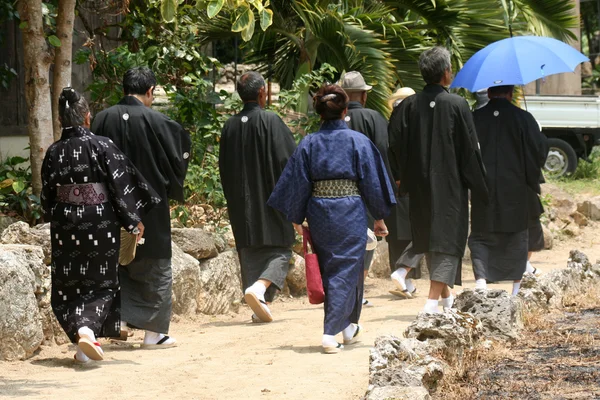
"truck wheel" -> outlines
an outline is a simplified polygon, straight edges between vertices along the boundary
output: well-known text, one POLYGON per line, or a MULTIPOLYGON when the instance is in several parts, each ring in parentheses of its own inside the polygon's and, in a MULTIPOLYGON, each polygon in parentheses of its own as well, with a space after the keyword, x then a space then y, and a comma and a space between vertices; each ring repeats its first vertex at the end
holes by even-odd
POLYGON ((563 140, 555 138, 548 138, 549 152, 544 168, 548 175, 554 177, 560 177, 571 174, 577 169, 578 162, 578 158, 574 150, 570 144, 563 140))

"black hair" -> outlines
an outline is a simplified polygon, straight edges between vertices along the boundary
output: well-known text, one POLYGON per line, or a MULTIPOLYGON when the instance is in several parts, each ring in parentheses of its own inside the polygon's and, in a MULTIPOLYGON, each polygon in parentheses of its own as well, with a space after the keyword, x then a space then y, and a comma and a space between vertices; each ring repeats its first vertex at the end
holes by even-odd
POLYGON ((451 68, 451 63, 450 52, 444 47, 437 46, 428 50, 427 50, 420 55, 419 60, 419 68, 424 81, 428 84, 439 84, 442 80, 446 71, 451 68))
POLYGON ((249 71, 241 76, 237 84, 237 91, 240 97, 244 102, 253 101, 257 101, 259 94, 261 88, 265 86, 265 82, 264 79, 260 73, 253 71, 249 71))
POLYGON ((59 117, 62 127, 75 127, 83 125, 85 118, 89 112, 89 107, 86 99, 71 87, 65 87, 62 91, 59 97, 59 117))
POLYGON ((128 70, 123 77, 123 87, 125 95, 144 95, 151 87, 155 87, 157 84, 156 78, 153 72, 147 67, 135 67, 128 70))
POLYGON ((324 84, 318 91, 313 99, 315 111, 320 115, 323 120, 336 120, 341 119, 343 111, 348 107, 349 98, 347 94, 340 86, 333 84, 324 84))
POLYGON ((489 96, 499 96, 512 94, 514 90, 514 85, 503 85, 499 86, 488 87, 488 92, 489 96))

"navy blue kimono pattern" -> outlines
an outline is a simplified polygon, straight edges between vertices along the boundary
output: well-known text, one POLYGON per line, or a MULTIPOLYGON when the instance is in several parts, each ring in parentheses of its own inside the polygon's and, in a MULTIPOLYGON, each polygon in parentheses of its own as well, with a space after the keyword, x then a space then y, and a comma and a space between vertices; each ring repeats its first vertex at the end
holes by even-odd
POLYGON ((394 191, 390 183, 382 157, 373 143, 365 135, 349 129, 343 120, 325 121, 319 131, 304 138, 288 162, 268 202, 270 206, 282 212, 289 221, 300 224, 307 219, 321 270, 325 293, 325 303, 324 334, 336 335, 352 323, 358 323, 362 307, 363 261, 366 249, 367 209, 376 220, 386 218, 395 202, 394 191), (361 195, 336 198, 312 198, 313 181, 349 179, 356 182, 361 195))
POLYGON ((97 337, 118 337, 120 333, 120 296, 118 274, 118 257, 120 245, 120 226, 131 232, 146 213, 162 200, 121 151, 107 138, 94 135, 84 127, 64 128, 61 139, 50 147, 46 153, 41 172, 43 185, 41 200, 46 220, 51 222, 51 246, 52 250, 51 277, 52 282, 51 303, 54 314, 72 342, 76 343, 78 329, 87 325, 97 337), (57 195, 57 189, 60 185, 98 183, 105 184, 108 190, 109 198, 97 205, 77 205, 61 202, 57 195))

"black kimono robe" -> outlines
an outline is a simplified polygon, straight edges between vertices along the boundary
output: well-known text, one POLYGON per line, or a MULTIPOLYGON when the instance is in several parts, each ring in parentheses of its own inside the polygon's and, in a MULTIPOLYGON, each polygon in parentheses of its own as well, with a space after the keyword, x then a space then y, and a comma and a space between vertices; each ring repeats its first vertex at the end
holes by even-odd
POLYGON ((222 186, 227 202, 229 216, 238 250, 243 248, 267 246, 290 247, 295 239, 293 227, 279 211, 267 206, 267 202, 288 160, 294 152, 296 145, 290 130, 276 114, 261 109, 257 103, 246 103, 242 111, 228 120, 225 124, 221 133, 219 165, 222 186))
MULTIPOLYGON (((362 133, 369 137, 381 154, 384 163, 393 188, 396 188, 388 157, 388 122, 379 112, 370 109, 364 108, 360 102, 354 101, 350 101, 348 107, 348 112, 345 120, 349 128, 362 133)), ((399 258, 412 239, 410 221, 408 215, 409 200, 407 195, 401 195, 396 198, 397 204, 392 209, 391 214, 384 220, 388 228, 389 234, 386 238, 389 250, 389 261, 392 272, 395 268, 396 262, 399 258)), ((371 262, 374 251, 369 251, 365 257, 365 266, 368 268, 366 264, 371 262)), ((408 278, 420 278, 420 271, 414 270, 408 278)), ((369 216, 369 227, 373 230, 373 219, 369 216)))
POLYGON ((124 96, 118 104, 99 113, 93 121, 92 130, 95 134, 108 137, 126 154, 164 201, 144 218, 146 244, 137 248, 136 259, 171 259, 171 234, 169 198, 183 203, 184 199, 183 185, 189 161, 191 142, 190 135, 176 122, 161 113, 151 109, 133 96, 124 96))
POLYGON ((487 173, 486 180, 489 193, 489 204, 487 204, 487 196, 482 197, 480 193, 472 193, 472 232, 503 232, 507 233, 520 232, 528 229, 531 221, 539 218, 540 213, 538 196, 540 189, 541 170, 547 155, 547 139, 540 131, 539 126, 531 114, 512 104, 506 99, 494 98, 484 107, 474 112, 474 120, 478 135, 482 157, 487 173))
POLYGON ((481 159, 471 112, 467 103, 463 98, 450 94, 441 85, 427 85, 421 93, 407 98, 394 110, 390 120, 389 136, 390 144, 390 161, 394 166, 401 182, 400 191, 410 193, 410 219, 412 224, 413 244, 415 251, 419 253, 436 252, 461 258, 464 254, 468 232, 468 189, 484 198, 488 195, 484 178, 485 174, 481 159))
POLYGON ((143 217, 154 207, 162 202, 158 195, 139 172, 110 139, 91 134, 85 127, 63 128, 62 138, 48 149, 42 167, 41 175, 43 184, 41 201, 46 219, 51 222, 52 265, 51 269, 52 285, 51 303, 54 314, 72 342, 76 344, 78 328, 86 326, 93 330, 96 337, 120 337, 120 297, 118 273, 118 259, 120 244, 120 226, 131 232, 143 217), (74 192, 77 197, 85 200, 77 206, 58 195, 58 187, 67 185, 85 185, 74 192), (84 184, 93 184, 103 185, 109 195, 99 194, 84 184))

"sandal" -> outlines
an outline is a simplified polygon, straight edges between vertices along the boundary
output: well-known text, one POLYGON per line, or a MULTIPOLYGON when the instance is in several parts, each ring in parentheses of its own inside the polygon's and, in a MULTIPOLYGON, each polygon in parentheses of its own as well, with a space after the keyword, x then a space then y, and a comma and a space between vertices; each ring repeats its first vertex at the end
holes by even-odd
POLYGON ((171 336, 166 335, 156 343, 154 344, 143 344, 142 343, 141 348, 148 349, 157 349, 168 348, 177 347, 177 343, 178 342, 174 341, 171 343, 165 343, 172 338, 169 337, 171 336))
POLYGON ((340 352, 344 347, 342 344, 338 343, 337 344, 336 346, 323 346, 323 350, 325 354, 335 354, 340 352))
POLYGON ((266 322, 272 322, 273 318, 264 301, 258 298, 256 294, 248 291, 244 296, 245 301, 252 310, 261 321, 266 322))
POLYGON ((391 290, 388 292, 398 297, 400 297, 408 299, 412 299, 413 297, 413 293, 417 292, 416 291, 410 292, 409 291, 405 289, 406 290, 391 290))
POLYGON ((100 343, 96 341, 92 341, 89 337, 85 336, 80 336, 77 344, 84 354, 92 360, 99 361, 103 360, 103 352, 100 343))

